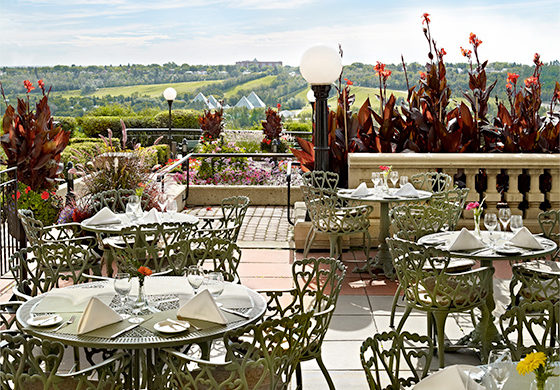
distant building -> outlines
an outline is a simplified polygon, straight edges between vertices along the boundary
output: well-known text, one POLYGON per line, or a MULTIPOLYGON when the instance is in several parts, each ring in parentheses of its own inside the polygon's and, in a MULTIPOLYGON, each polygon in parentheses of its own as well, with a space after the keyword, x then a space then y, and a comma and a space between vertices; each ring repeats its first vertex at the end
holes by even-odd
POLYGON ((249 109, 253 109, 254 107, 251 103, 247 98, 248 97, 243 96, 234 107, 238 108, 239 107, 244 107, 249 109))
POLYGON ((209 109, 213 109, 220 108, 221 106, 221 105, 216 98, 212 95, 211 94, 208 98, 208 102, 207 105, 209 109))
POLYGON ((247 97, 247 100, 252 104, 254 108, 265 108, 266 106, 265 104, 258 96, 253 90, 247 97))
POLYGON ((260 68, 262 67, 266 67, 270 66, 275 67, 281 67, 283 62, 279 61, 258 61, 255 57, 255 59, 251 61, 251 60, 240 61, 236 62, 236 65, 240 66, 247 67, 255 65, 260 68))
POLYGON ((200 91, 192 101, 195 102, 202 102, 207 105, 208 104, 208 100, 200 91))

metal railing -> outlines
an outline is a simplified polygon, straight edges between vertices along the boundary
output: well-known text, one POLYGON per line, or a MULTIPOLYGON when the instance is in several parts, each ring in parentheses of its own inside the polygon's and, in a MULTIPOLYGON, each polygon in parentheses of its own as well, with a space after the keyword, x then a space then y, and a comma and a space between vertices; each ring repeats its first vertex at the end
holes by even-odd
POLYGON ((17 214, 18 188, 17 167, 13 167, 0 171, 0 211, 1 215, 0 224, 0 277, 8 272, 8 260, 11 255, 18 250, 26 246, 26 240, 25 233, 17 214))
MULTIPOLYGON (((292 153, 190 153, 179 159, 174 163, 165 168, 157 174, 157 181, 161 181, 162 191, 165 191, 165 180, 167 175, 171 173, 177 168, 181 166, 186 173, 187 178, 186 189, 183 199, 184 202, 188 199, 190 187, 190 160, 194 158, 249 158, 262 160, 267 159, 272 159, 276 160, 280 159, 295 158, 292 153)), ((287 192, 287 215, 288 221, 291 225, 295 225, 290 216, 291 200, 291 189, 292 167, 300 165, 300 161, 288 161, 286 174, 287 192)))

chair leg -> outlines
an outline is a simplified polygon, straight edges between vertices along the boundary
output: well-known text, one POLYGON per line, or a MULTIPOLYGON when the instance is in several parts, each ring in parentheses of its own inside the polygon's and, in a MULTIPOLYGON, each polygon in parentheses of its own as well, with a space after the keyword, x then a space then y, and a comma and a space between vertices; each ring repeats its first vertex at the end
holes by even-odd
POLYGON ((302 372, 301 367, 301 363, 298 363, 296 367, 296 389, 298 390, 302 390, 303 388, 302 372))
POLYGON ((327 382, 328 386, 330 390, 335 390, 335 387, 331 377, 329 373, 322 360, 322 358, 320 354, 316 357, 316 360, 327 382))
POLYGON ((438 352, 439 368, 444 368, 445 342, 445 324, 448 313, 446 312, 434 312, 433 314, 435 321, 437 336, 437 348, 438 352))
POLYGON ((431 312, 427 312, 427 334, 429 338, 433 340, 434 326, 434 318, 432 313, 431 312))
POLYGON ((338 244, 338 236, 334 235, 329 235, 330 251, 330 253, 329 254, 331 258, 338 259, 338 248, 337 250, 338 244))
POLYGON ((398 300, 402 291, 402 288, 400 284, 399 284, 396 291, 393 299, 390 317, 390 325, 389 323, 390 328, 394 329, 394 323, 396 311, 396 309, 398 305, 398 300))
POLYGON ((406 320, 410 314, 413 308, 407 305, 404 313, 402 317, 396 330, 397 333, 400 333, 403 327, 406 320))
POLYGON ((315 230, 311 227, 307 235, 304 247, 303 256, 306 258, 310 250, 315 237, 315 230))

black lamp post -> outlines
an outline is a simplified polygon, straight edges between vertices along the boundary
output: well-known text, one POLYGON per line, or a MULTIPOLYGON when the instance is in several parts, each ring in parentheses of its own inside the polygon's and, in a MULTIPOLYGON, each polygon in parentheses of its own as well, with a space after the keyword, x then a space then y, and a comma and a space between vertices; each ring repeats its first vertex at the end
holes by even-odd
POLYGON ((166 89, 165 89, 163 93, 164 98, 165 98, 168 103, 169 109, 169 120, 168 139, 168 143, 170 150, 173 156, 172 145, 172 105, 174 100, 175 100, 177 93, 175 89, 170 87, 166 89))
POLYGON ((315 141, 315 170, 329 171, 329 165, 328 126, 328 109, 327 102, 328 96, 332 83, 339 77, 342 70, 342 65, 340 56, 335 49, 325 46, 316 46, 307 50, 302 57, 300 65, 300 72, 305 79, 311 84, 315 99, 315 131, 314 135, 315 141))
POLYGON ((314 129, 315 125, 315 104, 316 100, 314 92, 311 88, 306 95, 308 101, 310 104, 312 111, 312 115, 311 119, 312 125, 312 129, 314 129))

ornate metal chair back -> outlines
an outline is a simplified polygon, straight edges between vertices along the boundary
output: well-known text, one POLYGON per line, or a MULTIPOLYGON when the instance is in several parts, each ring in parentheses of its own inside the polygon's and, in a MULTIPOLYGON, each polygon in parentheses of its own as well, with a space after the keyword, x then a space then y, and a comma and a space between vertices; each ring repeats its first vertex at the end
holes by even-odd
POLYGON ((543 352, 550 354, 554 346, 558 346, 559 336, 560 338, 555 312, 559 310, 558 302, 555 306, 551 301, 541 301, 543 302, 523 303, 518 306, 513 306, 500 316, 499 322, 502 335, 505 340, 508 347, 511 351, 513 360, 520 360, 528 353, 536 351, 543 352))
POLYGON ((464 209, 467 197, 470 191, 470 188, 452 188, 454 189, 438 192, 434 192, 428 203, 432 206, 445 210, 450 216, 450 224, 449 226, 450 230, 454 230, 461 216, 464 209))
POLYGON ((225 224, 221 227, 227 228, 232 226, 235 228, 233 237, 232 241, 237 241, 240 229, 248 209, 250 203, 250 199, 245 196, 235 196, 233 197, 224 198, 221 202, 221 208, 225 224))
POLYGON ((338 189, 339 175, 335 173, 331 172, 320 171, 313 171, 305 172, 302 176, 303 184, 309 186, 328 190, 335 191, 338 189))
POLYGON ((76 284, 86 281, 85 276, 97 260, 92 256, 90 251, 79 246, 73 246, 56 243, 47 243, 40 245, 34 245, 20 250, 12 255, 9 260, 9 267, 14 277, 16 288, 16 293, 20 293, 25 299, 28 295, 32 297, 46 292, 54 288, 69 284, 76 284))
POLYGON ((414 186, 415 188, 431 192, 436 193, 449 190, 453 188, 453 179, 450 175, 440 172, 425 172, 411 176, 410 181, 414 186))
POLYGON ((429 337, 407 332, 398 333, 393 331, 373 335, 363 342, 360 349, 360 358, 370 389, 379 390, 386 389, 391 390, 411 387, 428 375, 433 353, 433 342, 429 337), (390 384, 383 389, 382 383, 382 374, 388 375, 390 384), (403 371, 410 375, 405 378, 400 376, 403 371))
POLYGON ((559 268, 556 262, 545 260, 534 260, 529 262, 516 264, 512 265, 512 278, 510 284, 510 292, 511 302, 517 304, 524 302, 539 302, 548 300, 554 303, 560 302, 560 274, 547 271, 553 267, 559 268))
POLYGON ((449 228, 454 225, 456 219, 455 216, 460 214, 462 210, 459 205, 450 205, 446 209, 430 204, 412 204, 402 204, 391 209, 389 213, 392 228, 395 233, 399 232, 399 237, 403 238, 410 241, 416 241, 423 236, 441 231, 445 227, 449 228))
MULTIPOLYGON (((125 212, 129 197, 136 195, 136 191, 131 189, 122 189, 114 190, 115 189, 101 192, 93 195, 90 200, 93 212, 96 213, 106 206, 114 212, 125 212)), ((141 200, 143 210, 145 210, 151 200, 144 194, 141 200)))

